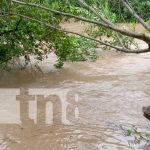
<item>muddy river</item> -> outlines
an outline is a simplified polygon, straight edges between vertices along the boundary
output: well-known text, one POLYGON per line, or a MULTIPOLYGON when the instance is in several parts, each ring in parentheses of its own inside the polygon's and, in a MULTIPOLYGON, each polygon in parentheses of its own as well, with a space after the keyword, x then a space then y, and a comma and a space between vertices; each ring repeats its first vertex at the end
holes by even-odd
POLYGON ((104 52, 96 62, 79 62, 73 63, 69 62, 65 64, 63 68, 59 70, 55 69, 52 64, 56 61, 55 55, 51 54, 48 59, 41 63, 43 72, 39 72, 33 71, 30 67, 25 70, 14 69, 10 72, 6 72, 0 75, 0 150, 131 150, 150 150, 150 141, 148 136, 150 136, 150 122, 143 117, 142 110, 142 106, 150 106, 150 53, 140 54, 127 54, 112 52, 104 52))

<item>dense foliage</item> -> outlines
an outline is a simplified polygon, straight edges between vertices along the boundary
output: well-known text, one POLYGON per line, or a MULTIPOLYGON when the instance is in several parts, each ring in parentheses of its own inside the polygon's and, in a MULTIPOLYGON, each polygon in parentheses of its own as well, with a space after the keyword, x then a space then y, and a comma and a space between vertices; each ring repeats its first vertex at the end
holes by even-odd
MULTIPOLYGON (((37 57, 35 58, 40 61, 44 59, 50 52, 54 51, 58 58, 58 62, 55 66, 59 68, 62 67, 64 61, 69 60, 73 61, 82 60, 88 59, 83 54, 87 47, 87 44, 90 48, 94 43, 88 41, 84 39, 73 36, 69 36, 62 32, 58 31, 54 29, 53 30, 43 25, 28 19, 21 17, 17 15, 13 15, 9 14, 10 9, 12 13, 20 13, 24 15, 34 17, 35 19, 44 21, 52 24, 59 28, 60 28, 60 23, 64 17, 55 15, 46 11, 21 5, 15 4, 13 3, 10 8, 9 5, 5 0, 2 0, 0 6, 0 30, 0 63, 1 67, 7 66, 11 59, 17 57, 24 56, 25 60, 25 66, 30 62, 30 55, 37 57), (77 43, 83 43, 82 46, 77 43)), ((49 1, 44 1, 42 5, 53 8, 57 10, 61 10, 65 8, 65 2, 61 1, 62 2, 56 1, 51 2, 49 1)), ((35 0, 28 0, 28 2, 38 2, 35 0)), ((95 56, 93 53, 91 55, 95 56)))
MULTIPOLYGON (((84 0, 87 4, 96 6, 97 8, 102 6, 106 7, 106 5, 108 5, 107 8, 108 8, 110 12, 114 13, 116 16, 117 22, 118 22, 122 21, 121 22, 126 20, 131 22, 136 20, 134 19, 135 18, 131 15, 129 11, 125 8, 120 0, 84 0)), ((150 1, 148 0, 129 0, 129 2, 132 6, 136 12, 138 12, 139 15, 147 21, 149 20, 150 5, 150 1)), ((72 5, 78 6, 77 1, 75 0, 71 0, 70 3, 72 5)))
MULTIPOLYGON (((121 0, 108 0, 109 2, 109 6, 110 10, 116 14, 119 22, 122 21, 120 22, 127 20, 125 21, 129 21, 131 22, 136 20, 134 18, 129 12, 123 5, 120 1, 121 0)), ((150 18, 149 19, 150 5, 150 1, 148 0, 129 0, 129 2, 137 13, 143 18, 144 18, 144 20, 148 21, 150 18)))
MULTIPOLYGON (((66 33, 53 29, 49 28, 43 24, 35 21, 35 20, 39 20, 52 25, 60 29, 60 22, 66 21, 70 19, 69 17, 57 15, 47 11, 33 7, 22 5, 15 3, 10 3, 10 0, 1 0, 0 3, 0 68, 7 66, 13 58, 23 56, 25 61, 24 65, 26 66, 30 61, 30 56, 34 56, 37 60, 42 61, 49 53, 53 51, 57 55, 58 61, 55 67, 59 68, 63 66, 64 61, 76 61, 90 59, 94 60, 96 57, 94 52, 87 51, 87 49, 91 48, 96 46, 96 43, 90 41, 80 37, 67 35, 66 33), (36 19, 34 20, 28 19, 17 14, 19 14, 30 17, 36 19)), ((125 20, 132 21, 134 20, 126 9, 120 4, 119 0, 114 1, 106 0, 99 0, 101 1, 93 0, 84 0, 89 4, 95 8, 101 13, 102 13, 113 22, 117 22, 125 20), (121 17, 124 16, 124 18, 121 17)), ((66 12, 80 16, 83 16, 87 18, 98 19, 96 16, 78 5, 76 0, 38 0, 23 0, 26 2, 34 3, 61 11, 66 12)), ((147 20, 149 19, 148 12, 150 12, 150 4, 149 0, 134 0, 130 1, 136 10, 147 20)), ((89 36, 97 38, 99 36, 105 35, 108 37, 115 35, 111 30, 104 28, 99 28, 94 32, 91 25, 86 31, 89 36)), ((123 42, 129 41, 133 39, 122 39, 122 43, 123 42)), ((113 42, 114 45, 118 40, 117 38, 113 42)))

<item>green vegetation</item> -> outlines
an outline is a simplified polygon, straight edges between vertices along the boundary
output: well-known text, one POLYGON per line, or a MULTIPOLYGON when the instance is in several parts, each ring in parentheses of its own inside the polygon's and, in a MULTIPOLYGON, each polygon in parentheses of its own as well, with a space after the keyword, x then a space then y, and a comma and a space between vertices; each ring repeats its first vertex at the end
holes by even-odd
MULTIPOLYGON (((113 15, 117 16, 116 17, 115 21, 120 22, 124 22, 125 20, 131 22, 135 21, 135 19, 123 5, 120 0, 84 0, 87 4, 92 5, 93 5, 98 8, 99 6, 100 8, 104 7, 104 9, 110 13, 110 11, 113 15)), ((136 12, 138 12, 138 14, 147 21, 150 19, 149 17, 150 7, 150 1, 148 0, 129 0, 129 2, 133 7, 136 12)), ((76 0, 73 0, 69 2, 71 3, 69 4, 73 5, 78 6, 76 0)), ((100 10, 102 10, 101 8, 100 10)), ((113 17, 112 15, 111 17, 113 17)))
POLYGON ((143 133, 137 130, 139 130, 137 127, 133 126, 126 126, 120 125, 120 127, 123 132, 124 136, 129 137, 130 137, 129 144, 139 144, 143 142, 144 140, 147 144, 148 143, 150 142, 150 135, 148 134, 143 133))
MULTIPOLYGON (((57 56, 58 60, 55 66, 60 69, 65 61, 78 61, 90 59, 95 61, 96 57, 94 51, 90 52, 89 53, 88 49, 96 47, 97 45, 96 43, 79 36, 69 35, 62 31, 56 29, 61 29, 60 24, 61 22, 69 20, 71 17, 60 15, 35 7, 33 7, 16 3, 11 0, 1 0, 0 3, 0 67, 2 69, 7 67, 13 58, 23 56, 25 60, 25 66, 27 66, 30 61, 30 56, 34 56, 38 61, 42 61, 49 53, 54 52, 57 56), (47 27, 47 23, 55 27, 55 28, 48 26, 47 27)), ((134 21, 134 20, 126 9, 121 6, 119 1, 102 0, 98 1, 94 0, 86 0, 84 1, 98 11, 98 13, 102 14, 113 23, 122 22, 124 18, 130 21, 134 21), (118 10, 118 4, 121 7, 118 10), (122 20, 121 16, 125 16, 122 20)), ((99 20, 97 16, 84 8, 80 7, 76 0, 68 1, 70 0, 43 0, 39 1, 35 0, 25 0, 22 2, 35 3, 56 10, 73 14, 77 16, 84 17, 88 19, 92 19, 99 20)), ((124 48, 128 48, 128 45, 133 42, 133 38, 126 37, 120 34, 116 34, 111 30, 104 27, 97 27, 97 31, 92 29, 96 26, 90 26, 86 31, 89 36, 93 38, 97 38, 102 36, 113 37, 113 41, 107 43, 121 46, 124 44, 124 48), (122 39, 121 43, 119 39, 122 39)), ((134 0, 132 3, 137 11, 147 20, 149 19, 148 13, 150 8, 150 2, 147 0, 142 1, 138 0, 138 2, 134 0)))
MULTIPOLYGON (((128 21, 131 22, 135 22, 135 19, 123 5, 119 0, 115 0, 117 1, 113 0, 112 1, 110 0, 109 1, 109 7, 111 11, 111 12, 115 13, 117 17, 117 21, 120 22, 128 21)), ((148 21, 150 18, 149 19, 150 5, 150 1, 148 0, 129 0, 129 1, 133 7, 136 12, 138 12, 139 15, 143 18, 144 18, 145 21, 148 21)))
MULTIPOLYGON (((55 15, 46 11, 17 4, 12 4, 9 8, 9 4, 4 0, 0 3, 0 30, 0 65, 1 69, 6 67, 10 62, 11 58, 17 57, 24 56, 25 60, 25 66, 30 62, 30 55, 35 56, 38 61, 42 61, 50 52, 54 51, 58 58, 56 66, 58 68, 62 67, 64 61, 74 61, 85 60, 88 58, 83 56, 87 48, 91 48, 95 45, 92 41, 89 42, 85 39, 73 36, 69 36, 66 34, 57 30, 52 30, 45 26, 34 21, 23 18, 21 16, 13 15, 9 14, 10 11, 17 14, 18 12, 24 15, 33 17, 38 20, 40 19, 46 22, 48 22, 57 27, 60 28, 60 23, 63 19, 63 17, 55 15)), ((44 1, 42 5, 58 10, 64 9, 64 2, 55 1, 51 3, 50 1, 44 1)), ((36 0, 31 0, 27 2, 36 2, 36 0)), ((93 51, 90 58, 93 58, 93 51)), ((87 54, 90 56, 90 53, 87 54)))

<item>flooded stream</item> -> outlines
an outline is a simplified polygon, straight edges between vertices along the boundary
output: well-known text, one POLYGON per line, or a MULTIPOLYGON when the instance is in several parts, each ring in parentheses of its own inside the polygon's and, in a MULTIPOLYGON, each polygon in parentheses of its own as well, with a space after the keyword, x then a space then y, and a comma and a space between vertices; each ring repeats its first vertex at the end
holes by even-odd
POLYGON ((150 122, 143 117, 142 110, 142 106, 150 106, 150 81, 149 77, 150 73, 150 53, 140 54, 127 54, 112 52, 107 52, 103 55, 95 62, 79 62, 73 63, 69 62, 65 64, 63 68, 59 70, 55 69, 52 65, 56 59, 55 55, 51 54, 48 59, 41 64, 44 73, 31 71, 31 68, 22 71, 16 68, 9 72, 3 73, 0 77, 0 132, 0 150, 128 150, 132 149, 137 150, 150 150, 150 140, 143 138, 150 134, 150 122), (26 100, 26 98, 33 99, 35 100, 28 102, 29 108, 27 107, 27 103, 24 103, 18 100, 21 97, 26 100), (47 101, 49 100, 53 103, 47 104, 47 109, 45 109, 47 101), (52 105, 53 111, 49 109, 52 105))

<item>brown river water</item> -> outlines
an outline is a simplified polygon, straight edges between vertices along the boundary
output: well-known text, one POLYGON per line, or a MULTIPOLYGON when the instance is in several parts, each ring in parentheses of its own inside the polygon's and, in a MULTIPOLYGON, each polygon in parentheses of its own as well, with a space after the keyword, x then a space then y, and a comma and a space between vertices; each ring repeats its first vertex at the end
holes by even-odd
POLYGON ((140 54, 127 54, 112 52, 102 52, 99 58, 96 62, 77 62, 73 63, 69 62, 65 64, 63 68, 59 70, 55 69, 52 64, 56 61, 56 56, 51 53, 48 59, 41 63, 43 73, 34 71, 29 68, 22 71, 16 68, 0 75, 0 146, 0 150, 131 150, 150 150, 150 140, 146 139, 146 135, 150 136, 150 122, 143 117, 142 106, 150 106, 150 53, 140 54), (50 105, 54 107, 46 107, 54 110, 46 109, 46 113, 42 110, 45 106, 45 97, 52 98, 50 105), (16 95, 22 95, 23 102, 19 101, 16 95), (27 104, 26 102, 26 98, 35 99, 27 104), (128 133, 132 130, 131 134, 128 133))

